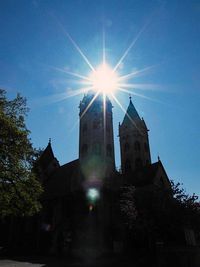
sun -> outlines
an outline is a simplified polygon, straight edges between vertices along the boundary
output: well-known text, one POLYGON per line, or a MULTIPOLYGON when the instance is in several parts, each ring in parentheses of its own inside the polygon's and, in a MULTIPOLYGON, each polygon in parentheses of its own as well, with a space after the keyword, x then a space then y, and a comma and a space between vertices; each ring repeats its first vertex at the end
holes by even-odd
POLYGON ((84 74, 71 71, 65 68, 51 67, 54 69, 61 72, 74 77, 73 83, 77 82, 79 88, 71 90, 66 89, 66 92, 59 94, 53 96, 53 101, 60 101, 65 99, 69 97, 73 97, 82 94, 92 93, 93 97, 85 110, 82 115, 83 116, 94 101, 101 93, 103 95, 104 107, 105 112, 106 95, 118 104, 122 111, 126 113, 126 111, 114 93, 121 92, 125 93, 153 101, 157 101, 144 95, 140 93, 136 93, 136 90, 148 90, 146 89, 154 90, 158 87, 154 84, 149 84, 135 83, 134 79, 138 76, 144 75, 148 71, 157 66, 157 65, 148 66, 141 69, 137 69, 126 74, 121 74, 116 71, 120 68, 119 72, 124 68, 121 68, 122 64, 130 51, 134 46, 142 32, 143 32, 145 28, 144 26, 136 36, 117 62, 113 68, 106 62, 105 34, 103 31, 102 63, 95 68, 91 63, 87 57, 77 43, 73 39, 69 33, 65 31, 64 32, 67 37, 88 66, 91 71, 86 77, 84 74))
POLYGON ((117 90, 118 86, 118 81, 119 79, 117 73, 105 62, 103 63, 90 73, 89 78, 89 79, 91 83, 91 87, 92 87, 94 91, 108 95, 108 94, 112 94, 117 90))

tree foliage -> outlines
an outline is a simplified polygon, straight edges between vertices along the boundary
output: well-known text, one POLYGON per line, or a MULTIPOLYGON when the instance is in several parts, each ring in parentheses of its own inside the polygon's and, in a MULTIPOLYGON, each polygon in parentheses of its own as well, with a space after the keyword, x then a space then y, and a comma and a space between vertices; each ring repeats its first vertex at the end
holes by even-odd
POLYGON ((13 100, 7 100, 5 91, 0 89, 0 193, 0 217, 11 216, 22 216, 31 215, 39 211, 40 207, 40 204, 38 200, 42 190, 41 186, 33 171, 33 164, 36 154, 36 150, 33 149, 29 136, 29 132, 25 124, 25 120, 28 110, 26 106, 26 100, 18 94, 13 100))
POLYGON ((179 220, 186 226, 196 229, 200 230, 200 204, 198 201, 198 196, 194 194, 190 195, 186 192, 184 188, 182 188, 182 184, 178 183, 175 184, 172 180, 171 182, 171 186, 173 194, 174 201, 174 205, 176 209, 175 212, 176 212, 176 216, 179 216, 179 220))
POLYGON ((120 208, 124 221, 128 228, 133 228, 136 222, 136 221, 138 214, 138 213, 135 202, 135 194, 136 188, 133 186, 126 186, 121 189, 121 191, 120 208))
POLYGON ((122 189, 121 200, 121 212, 125 225, 131 233, 133 235, 142 237, 149 236, 155 240, 162 240, 166 242, 183 242, 183 232, 184 228, 191 228, 198 231, 200 230, 200 206, 197 201, 198 197, 194 194, 190 195, 185 192, 180 183, 175 184, 172 180, 171 183, 171 190, 154 186, 150 187, 133 188, 133 186, 128 186, 122 189))

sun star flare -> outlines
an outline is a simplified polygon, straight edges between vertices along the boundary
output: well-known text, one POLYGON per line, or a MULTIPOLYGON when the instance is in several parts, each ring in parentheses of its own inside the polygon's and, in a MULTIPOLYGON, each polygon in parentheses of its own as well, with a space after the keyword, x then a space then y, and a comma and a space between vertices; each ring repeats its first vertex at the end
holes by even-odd
POLYGON ((114 92, 118 87, 118 81, 119 79, 117 73, 112 70, 107 63, 103 62, 94 72, 93 70, 89 76, 89 79, 93 88, 94 91, 97 91, 101 93, 108 94, 114 93, 114 92))

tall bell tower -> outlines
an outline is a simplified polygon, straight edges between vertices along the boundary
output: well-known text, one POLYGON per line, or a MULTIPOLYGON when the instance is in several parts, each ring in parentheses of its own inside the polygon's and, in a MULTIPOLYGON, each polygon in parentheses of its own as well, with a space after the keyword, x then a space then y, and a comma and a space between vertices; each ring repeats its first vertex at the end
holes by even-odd
POLYGON ((104 102, 102 94, 99 94, 95 99, 95 94, 91 91, 85 95, 80 103, 80 114, 79 112, 80 119, 79 142, 79 158, 81 166, 82 171, 87 181, 93 183, 99 183, 103 182, 103 179, 109 176, 115 170, 114 147, 113 130, 112 105, 107 96, 104 102))
POLYGON ((148 134, 148 130, 144 120, 140 118, 137 111, 134 106, 130 96, 130 102, 124 118, 122 123, 119 127, 120 148, 121 154, 121 167, 124 174, 133 172, 147 165, 151 164, 151 160, 149 143, 148 134))

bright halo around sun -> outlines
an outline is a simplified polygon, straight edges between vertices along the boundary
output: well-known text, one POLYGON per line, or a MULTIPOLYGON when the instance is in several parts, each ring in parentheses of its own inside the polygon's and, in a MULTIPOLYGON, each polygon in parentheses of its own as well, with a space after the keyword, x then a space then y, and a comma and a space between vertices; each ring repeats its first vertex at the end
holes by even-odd
POLYGON ((118 81, 119 79, 117 75, 106 63, 102 63, 96 70, 92 71, 89 77, 93 90, 107 95, 109 94, 113 94, 114 92, 118 87, 118 81))

